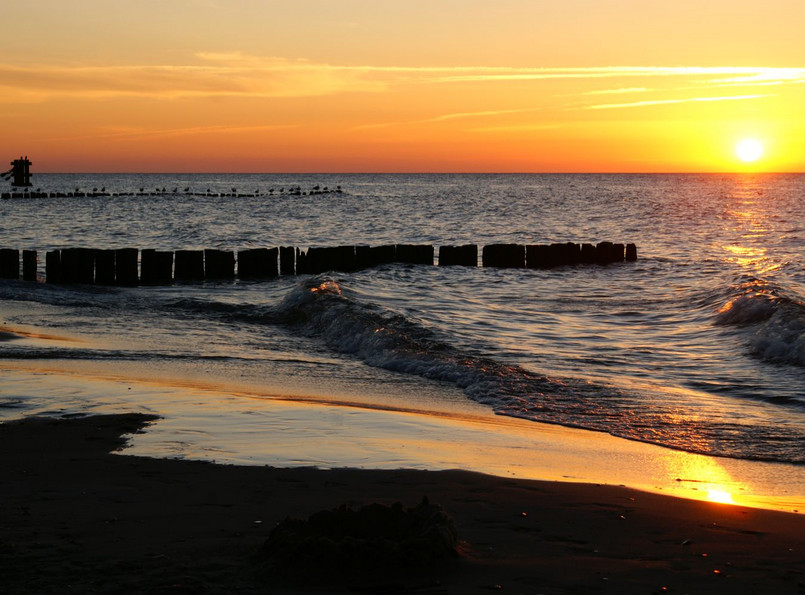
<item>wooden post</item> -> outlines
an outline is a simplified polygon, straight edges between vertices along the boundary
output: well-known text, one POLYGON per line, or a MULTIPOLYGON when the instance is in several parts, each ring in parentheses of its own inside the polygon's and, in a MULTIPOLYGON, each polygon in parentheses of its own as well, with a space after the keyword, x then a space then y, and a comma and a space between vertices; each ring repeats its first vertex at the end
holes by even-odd
POLYGON ((0 249, 0 278, 18 280, 20 275, 20 261, 19 250, 9 249, 0 249))
POLYGON ((396 255, 395 260, 400 263, 413 264, 434 265, 434 255, 435 251, 433 245, 416 245, 398 244, 396 247, 396 255))
POLYGON ((92 284, 94 280, 95 250, 84 248, 69 248, 61 250, 61 283, 69 284, 73 283, 84 284, 92 284))
POLYGON ((525 267, 525 250, 524 246, 516 244, 495 244, 485 246, 482 252, 483 266, 488 267, 511 268, 521 268, 525 267))
POLYGON ((115 268, 115 250, 99 250, 94 250, 95 262, 95 283, 99 285, 113 285, 116 279, 115 268))
POLYGON ((612 242, 604 241, 606 242, 601 242, 596 245, 596 263, 604 265, 608 264, 612 262, 613 245, 612 242))
POLYGON ((118 285, 132 286, 138 284, 138 249, 134 248, 123 248, 115 250, 115 268, 116 276, 115 280, 118 285))
POLYGON ((278 248, 257 248, 237 252, 238 277, 242 279, 271 278, 278 276, 278 248))
POLYGON ((175 252, 175 264, 174 279, 177 281, 199 281, 204 279, 204 252, 201 250, 179 250, 175 252))
POLYGON ((637 260, 637 249, 636 244, 632 243, 627 243, 625 251, 625 260, 632 262, 637 260))
POLYGON ((144 249, 141 253, 141 282, 144 284, 152 284, 171 283, 173 279, 173 264, 174 256, 173 252, 169 252, 157 251, 153 249, 144 249))
POLYGON ((229 280, 234 279, 235 261, 235 257, 233 252, 214 249, 204 249, 204 270, 206 279, 222 279, 229 280))
POLYGON ((61 252, 58 250, 46 251, 46 283, 61 283, 61 252))
POLYGON ((439 266, 468 266, 477 267, 478 263, 478 249, 477 245, 462 245, 460 246, 440 246, 439 253, 439 266))
POLYGON ((340 246, 333 249, 334 266, 333 270, 344 272, 351 272, 357 270, 356 250, 355 246, 348 246, 340 246))
POLYGON ((586 264, 594 264, 596 261, 596 248, 593 244, 587 243, 581 244, 580 262, 586 264))
POLYGON ((296 261, 295 266, 297 275, 309 274, 309 268, 310 268, 307 257, 307 252, 303 251, 297 247, 295 250, 295 257, 296 261))
POLYGON ((26 281, 36 281, 37 279, 38 260, 37 251, 33 250, 23 250, 22 257, 23 255, 23 279, 26 281))
POLYGON ((396 259, 396 245, 383 245, 379 246, 371 247, 369 251, 369 260, 372 267, 393 263, 396 259))
POLYGON ((285 246, 279 248, 280 260, 280 275, 292 275, 296 274, 295 259, 295 251, 294 247, 285 246))

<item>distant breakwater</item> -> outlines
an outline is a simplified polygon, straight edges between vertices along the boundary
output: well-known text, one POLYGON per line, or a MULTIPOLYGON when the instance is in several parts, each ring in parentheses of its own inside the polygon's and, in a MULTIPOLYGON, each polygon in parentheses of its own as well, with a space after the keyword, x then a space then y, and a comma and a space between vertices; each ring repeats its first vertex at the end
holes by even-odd
MULTIPOLYGON (((351 272, 384 265, 399 264, 434 266, 437 252, 433 245, 392 244, 379 246, 363 246, 311 247, 305 250, 289 246, 228 251, 215 249, 164 251, 132 248, 110 249, 70 248, 45 252, 45 281, 49 283, 112 285, 148 285, 190 282, 269 279, 280 276, 314 274, 329 272, 351 272)), ((547 269, 563 266, 592 265, 604 266, 622 262, 634 262, 637 258, 637 245, 608 242, 578 244, 569 242, 542 245, 494 244, 482 247, 480 264, 478 245, 440 246, 438 250, 438 266, 444 266, 547 269)), ((5 249, 0 249, 0 278, 38 281, 39 253, 34 250, 5 249)))
POLYGON ((41 189, 7 192, 0 193, 0 199, 6 200, 15 199, 87 198, 108 197, 143 197, 166 196, 225 198, 243 198, 289 196, 299 196, 333 194, 341 194, 345 192, 340 185, 333 188, 317 185, 305 190, 300 186, 293 186, 273 188, 263 191, 258 189, 251 192, 243 192, 234 187, 229 191, 219 191, 208 188, 204 190, 191 189, 190 187, 158 188, 148 189, 143 187, 135 191, 123 191, 119 192, 109 191, 105 188, 94 188, 90 190, 77 189, 70 191, 49 192, 41 189))

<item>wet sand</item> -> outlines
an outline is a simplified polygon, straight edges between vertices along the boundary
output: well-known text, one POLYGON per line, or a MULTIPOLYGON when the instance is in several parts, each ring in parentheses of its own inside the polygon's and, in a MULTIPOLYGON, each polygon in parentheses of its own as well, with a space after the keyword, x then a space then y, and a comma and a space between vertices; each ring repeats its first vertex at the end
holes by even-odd
POLYGON ((263 593, 352 591, 387 593, 734 593, 805 593, 805 516, 674 498, 619 487, 509 479, 458 471, 392 471, 289 469, 233 466, 108 454, 125 443, 119 436, 137 431, 151 419, 144 415, 128 414, 66 419, 32 418, 0 424, 0 461, 2 472, 0 511, 0 593, 263 593), (460 540, 456 556, 433 570, 368 579, 356 576, 345 584, 310 583, 305 576, 282 578, 266 567, 259 551, 274 526, 287 517, 307 518, 312 513, 346 504, 357 506, 374 502, 415 506, 425 495, 452 516, 460 540))

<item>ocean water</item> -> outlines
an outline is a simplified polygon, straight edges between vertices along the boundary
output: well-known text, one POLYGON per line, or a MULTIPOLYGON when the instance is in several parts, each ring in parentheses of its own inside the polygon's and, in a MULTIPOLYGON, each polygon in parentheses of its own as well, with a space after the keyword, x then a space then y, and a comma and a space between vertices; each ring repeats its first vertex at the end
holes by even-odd
POLYGON ((58 367, 210 381, 259 394, 261 387, 285 387, 296 394, 347 395, 366 408, 439 412, 464 407, 531 421, 592 430, 690 453, 777 463, 802 468, 805 458, 805 175, 73 175, 39 174, 34 185, 50 192, 101 189, 127 196, 0 200, 0 247, 44 250, 71 247, 241 250, 254 247, 408 243, 465 244, 630 241, 638 246, 638 261, 602 266, 574 266, 543 270, 393 265, 358 272, 289 277, 257 282, 213 282, 155 287, 114 288, 0 281, 0 369, 6 368, 6 381, 0 380, 0 418, 42 413, 80 413, 92 408, 78 390, 37 389, 40 370, 58 367), (343 193, 290 196, 286 188, 342 187, 343 193), (168 189, 152 196, 131 196, 142 189, 168 189))

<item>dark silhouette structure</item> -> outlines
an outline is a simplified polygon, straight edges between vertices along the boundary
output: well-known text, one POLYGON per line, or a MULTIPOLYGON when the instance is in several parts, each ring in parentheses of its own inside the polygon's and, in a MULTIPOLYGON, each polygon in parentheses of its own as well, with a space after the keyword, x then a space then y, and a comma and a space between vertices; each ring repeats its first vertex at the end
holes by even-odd
POLYGON ((31 175, 30 170, 31 163, 26 156, 18 159, 11 162, 12 168, 2 174, 3 179, 7 180, 11 179, 13 187, 28 187, 32 186, 30 179, 31 175))
MULTIPOLYGON (((331 271, 348 272, 397 263, 409 265, 434 265, 435 249, 433 245, 390 244, 379 246, 359 245, 355 246, 311 247, 305 251, 291 246, 249 249, 236 252, 218 249, 165 251, 131 248, 105 249, 69 248, 46 251, 46 282, 127 286, 165 284, 176 282, 193 282, 268 279, 283 275, 312 275, 331 271)), ((607 265, 637 261, 637 245, 606 242, 595 244, 558 243, 541 245, 494 244, 483 246, 482 253, 482 267, 545 269, 564 266, 607 265)), ((471 244, 460 246, 440 246, 438 266, 478 266, 479 246, 471 244)), ((0 248, 0 279, 20 279, 20 250, 0 248)), ((23 250, 23 279, 37 281, 38 257, 36 250, 23 250)))

